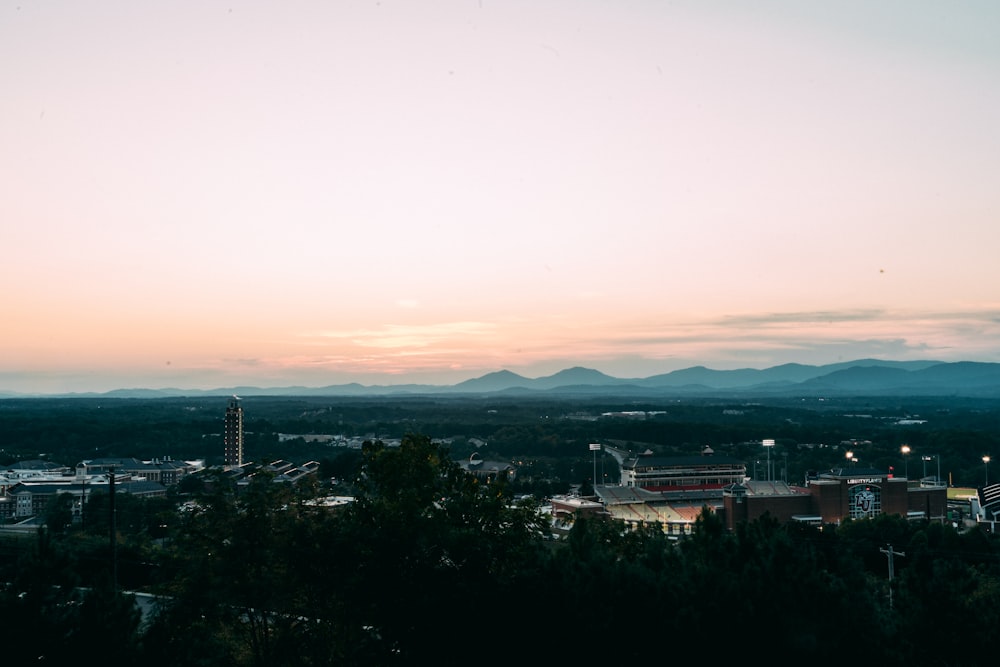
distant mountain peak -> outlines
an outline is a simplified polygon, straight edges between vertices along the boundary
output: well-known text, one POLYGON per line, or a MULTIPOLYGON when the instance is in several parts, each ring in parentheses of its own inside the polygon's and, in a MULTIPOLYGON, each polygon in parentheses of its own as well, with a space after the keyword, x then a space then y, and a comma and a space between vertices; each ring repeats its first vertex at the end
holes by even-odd
POLYGON ((553 378, 573 378, 580 377, 597 378, 616 379, 595 369, 579 366, 575 366, 570 368, 564 369, 546 378, 538 378, 539 380, 553 378))
POLYGON ((532 386, 541 389, 553 389, 562 386, 589 385, 598 386, 604 386, 624 383, 623 381, 596 370, 579 366, 575 366, 560 371, 552 375, 538 378, 532 382, 532 386))
POLYGON ((505 369, 488 373, 482 376, 463 381, 449 388, 452 391, 475 392, 496 392, 520 386, 525 387, 532 383, 529 379, 505 369))

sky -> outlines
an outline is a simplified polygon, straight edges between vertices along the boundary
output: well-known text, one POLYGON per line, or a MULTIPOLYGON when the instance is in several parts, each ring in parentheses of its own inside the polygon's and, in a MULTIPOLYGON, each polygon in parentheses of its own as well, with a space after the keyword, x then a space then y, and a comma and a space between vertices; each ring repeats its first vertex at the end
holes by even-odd
POLYGON ((856 1, 330 0, 276 2, 1 0, 0 25, 0 391, 53 393, 131 388, 451 383, 505 369, 536 378, 576 365, 631 379, 699 365, 717 369, 764 368, 788 362, 818 365, 865 358, 1000 361, 1000 4, 993 2, 856 1))

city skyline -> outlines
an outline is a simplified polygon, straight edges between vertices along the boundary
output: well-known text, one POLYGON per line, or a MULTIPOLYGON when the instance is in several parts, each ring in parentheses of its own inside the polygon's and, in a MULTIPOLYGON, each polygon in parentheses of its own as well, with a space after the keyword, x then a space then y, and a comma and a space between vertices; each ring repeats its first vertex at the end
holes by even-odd
POLYGON ((0 391, 56 393, 124 388, 453 383, 503 369, 535 378, 580 365, 618 377, 644 377, 698 365, 724 370, 796 363, 819 365, 860 359, 1000 362, 1000 268, 993 256, 1000 245, 1000 127, 1000 8, 992 3, 596 2, 383 2, 181 3, 140 7, 128 2, 13 4, 0 6, 0 133, 2 177, 0 391))

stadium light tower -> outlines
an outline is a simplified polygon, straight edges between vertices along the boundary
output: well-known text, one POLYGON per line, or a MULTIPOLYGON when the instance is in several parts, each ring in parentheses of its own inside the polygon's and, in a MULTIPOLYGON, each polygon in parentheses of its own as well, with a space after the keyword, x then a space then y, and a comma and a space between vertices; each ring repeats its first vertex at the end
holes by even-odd
POLYGON ((593 481, 594 493, 596 494, 596 485, 597 480, 596 473, 596 452, 602 450, 602 445, 599 443, 591 443, 588 448, 592 451, 593 457, 593 481))
POLYGON ((901 448, 901 452, 903 456, 904 460, 904 475, 908 481, 908 457, 911 451, 909 445, 904 444, 901 448))
POLYGON ((989 455, 982 456, 982 461, 984 462, 985 470, 985 482, 984 486, 988 486, 988 465, 991 459, 989 455))
POLYGON ((775 443, 774 439, 765 439, 761 441, 763 445, 767 451, 768 455, 767 462, 767 481, 772 481, 770 451, 774 447, 775 443))

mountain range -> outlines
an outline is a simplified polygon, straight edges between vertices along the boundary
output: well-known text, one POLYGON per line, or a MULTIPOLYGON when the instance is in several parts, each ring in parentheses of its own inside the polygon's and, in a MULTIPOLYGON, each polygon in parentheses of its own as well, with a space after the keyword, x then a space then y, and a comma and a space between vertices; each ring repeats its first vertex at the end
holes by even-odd
MULTIPOLYGON (((630 397, 739 396, 804 397, 841 396, 913 396, 1000 397, 1000 363, 975 362, 898 361, 862 359, 825 365, 785 364, 762 369, 714 370, 700 365, 643 378, 617 378, 589 368, 572 367, 544 377, 528 378, 504 369, 452 385, 363 385, 355 383, 317 387, 294 386, 274 387, 237 386, 205 390, 187 389, 119 389, 103 393, 50 394, 45 397, 95 396, 142 398, 193 396, 330 396, 483 395, 526 396, 567 395, 581 397, 630 397)), ((6 393, 0 397, 25 397, 29 395, 6 393)))

